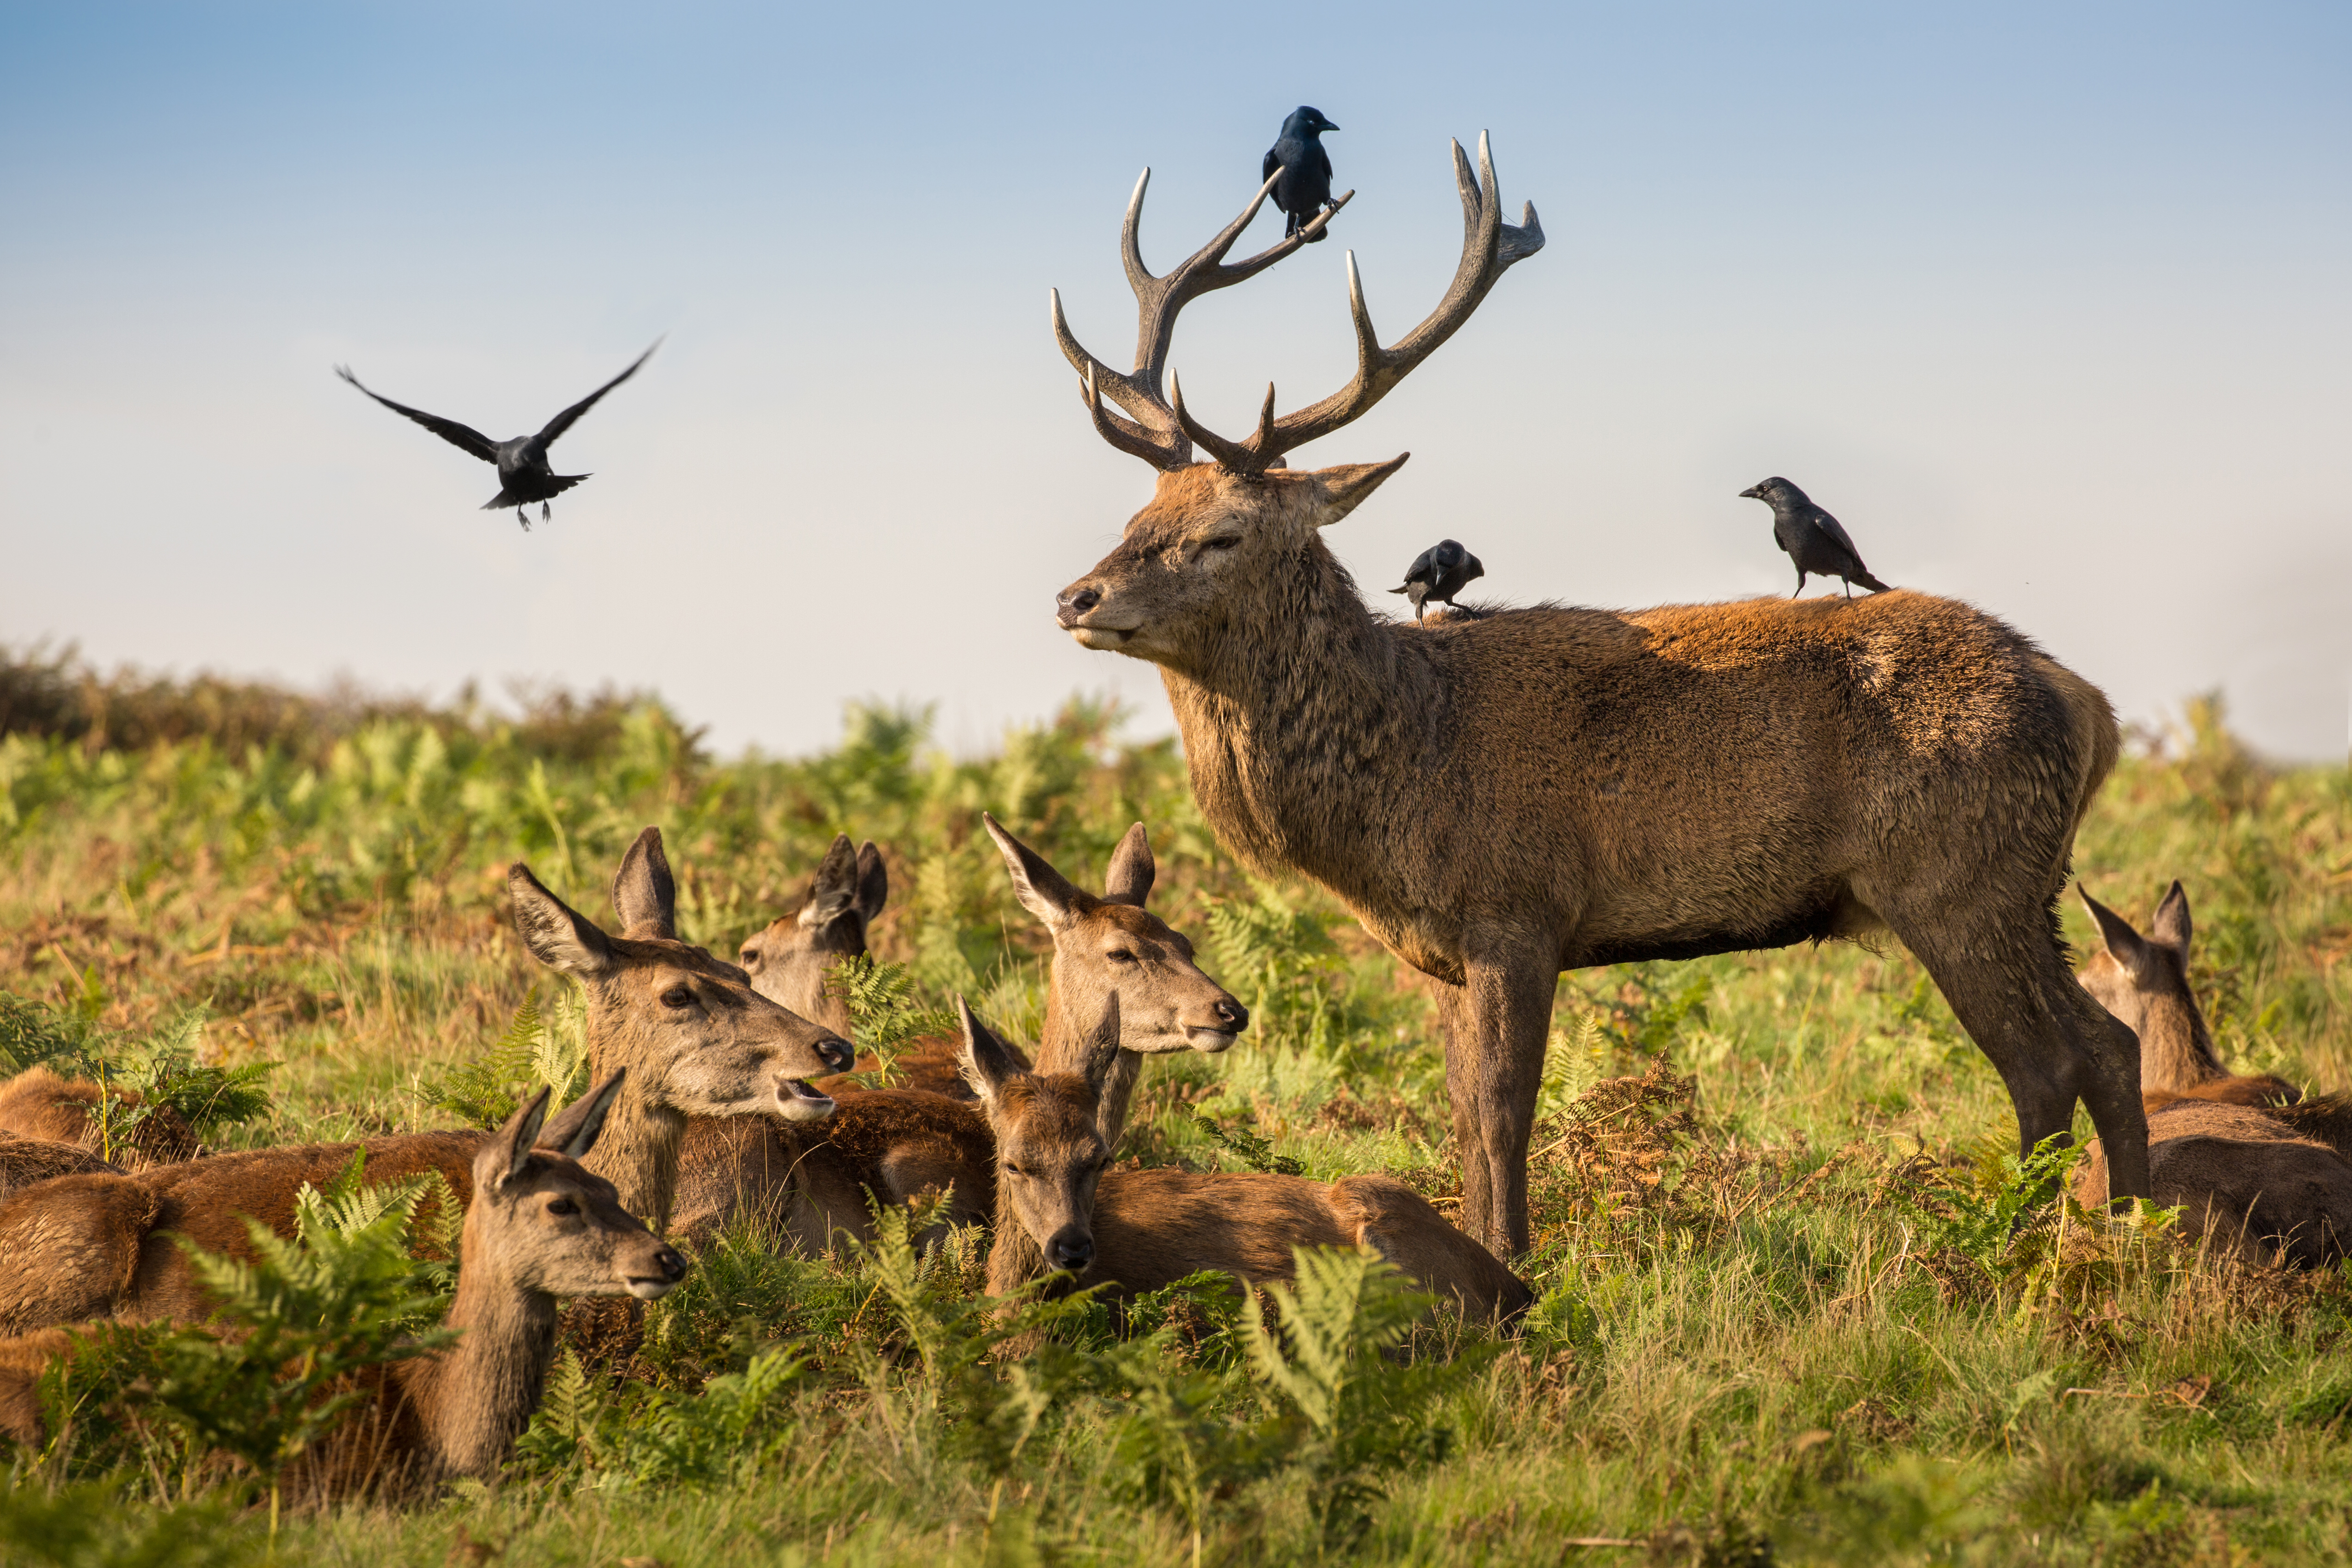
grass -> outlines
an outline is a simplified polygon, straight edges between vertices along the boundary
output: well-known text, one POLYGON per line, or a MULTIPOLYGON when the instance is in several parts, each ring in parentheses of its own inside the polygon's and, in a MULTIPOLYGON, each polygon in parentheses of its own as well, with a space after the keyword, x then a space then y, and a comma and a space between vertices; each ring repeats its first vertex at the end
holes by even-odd
MULTIPOLYGON (((1406 1366, 1370 1355, 1366 1412, 1318 1427, 1215 1297, 1162 1303, 1122 1343, 1097 1312, 1016 1366, 975 1360, 977 1249, 932 1259, 775 1259, 723 1238, 649 1321, 646 1348, 624 1376, 568 1368, 514 1478, 421 1507, 289 1510, 273 1550, 304 1563, 465 1563, 470 1542, 527 1563, 2333 1563, 2352 1557, 2352 1277, 2272 1275, 2201 1257, 2146 1226, 2108 1230, 2042 1205, 2022 1228, 1986 1221, 2024 1191, 2000 1086, 1906 953, 1839 946, 1587 972, 1562 978, 1536 1162, 1536 1310, 1513 1342, 1425 1328, 1406 1366)), ((720 951, 788 905, 836 830, 884 845, 894 892, 875 942, 929 1005, 960 989, 1014 1034, 1034 1037, 1046 952, 976 826, 984 805, 1084 883, 1134 819, 1150 823, 1161 875, 1154 901, 1255 1011, 1253 1035, 1227 1056, 1153 1063, 1126 1152, 1208 1169, 1393 1170, 1444 1202, 1455 1183, 1431 1008, 1419 986, 1310 888, 1251 883, 1202 828, 1171 747, 1118 743, 1114 712, 1084 700, 976 760, 931 752, 923 713, 854 708, 841 745, 814 759, 712 761, 656 701, 609 700, 591 732, 461 712, 353 709, 268 730, 233 754, 174 731, 169 702, 123 746, 88 719, 0 740, 0 989, 82 1024, 84 1052, 158 1037, 199 1007, 207 1063, 277 1062, 268 1112, 211 1135, 244 1144, 451 1123, 430 1089, 496 1050, 533 987, 551 986, 503 924, 501 870, 515 857, 596 916, 622 848, 649 821, 667 836, 687 934, 720 951)), ((2141 737, 2085 823, 2075 869, 2100 897, 2139 918, 2175 876, 2195 903, 2198 983, 2233 1067, 2352 1088, 2352 773, 2264 767, 2200 701, 2179 734, 2141 737)), ((230 1482, 181 1496, 136 1467, 106 1476, 20 1459, 0 1510, 0 1553, 12 1562, 196 1563, 266 1557, 264 1508, 230 1482)), ((1364 1345, 1377 1341, 1377 1300, 1349 1296, 1364 1345)))

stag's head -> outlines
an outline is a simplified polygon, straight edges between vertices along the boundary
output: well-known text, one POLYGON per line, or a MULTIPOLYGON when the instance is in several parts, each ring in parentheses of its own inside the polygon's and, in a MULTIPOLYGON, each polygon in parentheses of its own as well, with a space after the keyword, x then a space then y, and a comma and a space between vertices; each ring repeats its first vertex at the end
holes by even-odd
POLYGON ((852 1026, 845 1003, 826 990, 826 975, 836 962, 867 952, 869 927, 887 901, 888 879, 882 858, 873 842, 856 849, 845 834, 837 836, 814 878, 807 895, 794 912, 781 917, 741 944, 738 959, 757 992, 783 1006, 847 1036, 852 1026))
POLYGON ((1111 370, 1076 343, 1054 292, 1051 317, 1057 342, 1082 379, 1081 395, 1098 433, 1115 447, 1144 459, 1160 471, 1154 499, 1129 522, 1119 547, 1057 597, 1057 620, 1082 646, 1121 652, 1183 670, 1231 621, 1240 589, 1297 574, 1319 528, 1347 515, 1406 460, 1289 472, 1284 454, 1345 426, 1366 412, 1465 321, 1507 268, 1542 247, 1544 236, 1530 203, 1519 226, 1506 225, 1487 140, 1482 134, 1476 174, 1457 142, 1452 148, 1465 224, 1463 253, 1454 282, 1434 312, 1391 348, 1381 348, 1369 315, 1352 251, 1346 263, 1360 365, 1349 385, 1319 402, 1277 417, 1275 388, 1269 384, 1253 434, 1239 441, 1219 436, 1192 416, 1167 364, 1176 320, 1185 304, 1203 293, 1244 281, 1319 236, 1353 192, 1291 236, 1245 261, 1228 265, 1223 258, 1280 175, 1270 178, 1239 217, 1170 274, 1155 278, 1142 264, 1138 233, 1149 170, 1131 196, 1122 234, 1122 256, 1139 306, 1136 369, 1127 374, 1111 370), (1194 462, 1196 447, 1213 460, 1194 462))
POLYGON ((998 1166, 998 1225, 1015 1224, 1037 1245, 1048 1268, 1083 1273, 1094 1258, 1092 1217, 1097 1186, 1111 1157, 1096 1122, 1100 1092, 1118 1053, 1115 1043, 1098 1042, 1077 1075, 1030 1071, 1011 1049, 975 1018, 959 996, 958 1008, 963 1037, 962 1070, 982 1105, 996 1140, 998 1166))
POLYGON ((622 1206, 613 1184, 579 1163, 594 1146, 624 1079, 617 1071, 550 1122, 547 1119, 551 1090, 542 1089, 484 1142, 474 1162, 474 1200, 467 1209, 462 1240, 464 1270, 469 1279, 482 1274, 531 1293, 562 1297, 629 1295, 649 1300, 666 1295, 688 1272, 685 1259, 622 1206))
POLYGON ((1143 825, 1132 825, 1113 855, 1100 898, 1080 889, 984 812, 983 824, 1000 849, 1018 899, 1050 931, 1055 943, 1051 1005, 1082 1032, 1093 1032, 1097 1020, 1116 1020, 1109 1037, 1122 1048, 1141 1054, 1161 1054, 1189 1049, 1213 1053, 1229 1048, 1248 1024, 1247 1009, 1197 966, 1189 940, 1143 908, 1157 872, 1143 825))
POLYGON ((581 982, 585 996, 592 1070, 601 1073, 627 1068, 631 1099, 653 1114, 681 1124, 685 1116, 772 1112, 790 1120, 815 1120, 830 1114, 835 1103, 804 1080, 849 1067, 854 1054, 843 1037, 758 994, 742 970, 678 939, 675 923, 675 887, 657 828, 647 827, 627 852, 613 889, 623 934, 611 936, 554 896, 520 862, 509 873, 517 928, 535 958, 581 982))

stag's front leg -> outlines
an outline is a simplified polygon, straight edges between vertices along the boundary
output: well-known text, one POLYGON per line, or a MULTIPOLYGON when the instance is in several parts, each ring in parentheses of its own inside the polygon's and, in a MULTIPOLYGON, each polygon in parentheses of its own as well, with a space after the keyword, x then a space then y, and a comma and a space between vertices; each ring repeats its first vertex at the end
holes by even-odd
POLYGON ((1453 994, 1447 1047, 1448 1089, 1455 1105, 1455 1122, 1465 1174, 1462 1227, 1506 1262, 1526 1250, 1529 1242, 1527 1194, 1527 1159, 1559 970, 1549 954, 1515 953, 1465 963, 1465 984, 1453 994))

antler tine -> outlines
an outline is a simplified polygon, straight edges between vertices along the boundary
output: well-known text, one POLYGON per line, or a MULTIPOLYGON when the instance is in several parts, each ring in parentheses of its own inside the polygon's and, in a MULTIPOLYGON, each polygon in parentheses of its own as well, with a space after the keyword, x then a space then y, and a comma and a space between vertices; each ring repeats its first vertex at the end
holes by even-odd
POLYGON ((1077 342, 1067 324, 1057 289, 1049 289, 1052 325, 1056 342, 1081 378, 1081 396, 1099 434, 1114 447, 1163 468, 1179 468, 1192 462, 1192 447, 1162 401, 1137 384, 1136 379, 1109 369, 1077 342), (1114 402, 1136 418, 1122 419, 1101 407, 1106 391, 1114 402))
POLYGON ((1186 409, 1181 392, 1181 379, 1171 370, 1170 376, 1173 413, 1183 431, 1195 443, 1207 449, 1221 466, 1235 472, 1246 472, 1265 465, 1256 463, 1255 453, 1272 437, 1276 393, 1274 383, 1269 382, 1260 413, 1258 427, 1248 442, 1237 443, 1226 439, 1195 421, 1186 409))

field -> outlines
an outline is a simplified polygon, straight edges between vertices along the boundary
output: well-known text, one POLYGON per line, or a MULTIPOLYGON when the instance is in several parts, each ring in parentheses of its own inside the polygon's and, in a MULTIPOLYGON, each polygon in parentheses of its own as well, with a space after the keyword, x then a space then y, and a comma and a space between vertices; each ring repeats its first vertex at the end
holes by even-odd
MULTIPOLYGON (((724 1243, 648 1319, 646 1347, 627 1368, 566 1367, 509 1479, 415 1508, 288 1509, 272 1544, 261 1490, 181 1437, 87 1430, 45 1456, 19 1455, 0 1514, 0 1556, 12 1563, 2331 1563, 2352 1561, 2352 1274, 2291 1275, 2221 1263, 2144 1224, 2106 1226, 2050 1203, 2016 1155, 2001 1089, 1906 954, 1843 945, 1564 976, 1537 1150, 1536 1309, 1513 1340, 1424 1327, 1394 1360, 1375 1354, 1395 1303, 1346 1268, 1288 1304, 1288 1361, 1211 1294, 1172 1300, 1120 1342, 1101 1312, 1077 1315, 1030 1362, 986 1360, 994 1321, 975 1307, 977 1243, 918 1268, 906 1253, 777 1260, 724 1243)), ((1431 1008, 1418 985, 1310 889, 1251 883, 1201 826, 1172 746, 1122 744, 1114 713, 1082 700, 980 759, 937 754, 920 713, 853 708, 840 745, 809 759, 716 761, 655 700, 544 701, 519 721, 472 707, 286 708, 216 691, 204 723, 123 697, 106 722, 59 697, 27 726, 26 687, 0 752, 0 970, 20 1058, 65 1047, 132 1068, 175 1041, 215 1067, 271 1062, 268 1110, 213 1134, 241 1145, 454 1123, 450 1069, 489 1057, 533 992, 560 1046, 562 997, 505 924, 503 868, 519 857, 578 908, 602 918, 619 852, 647 822, 667 834, 687 936, 721 952, 789 906, 836 830, 886 847, 894 893, 876 942, 928 1010, 961 992, 1014 1038, 1036 1035, 1045 949, 977 824, 986 807, 1085 885, 1132 820, 1149 823, 1161 873, 1154 902, 1256 1018, 1230 1055, 1153 1063, 1125 1154, 1202 1167, 1399 1172, 1442 1201, 1454 1182, 1431 1008)), ((2352 1084, 2352 773, 2264 767, 2202 701, 2178 734, 2139 737, 2085 826, 2076 873, 2135 920, 2179 876, 2195 902, 2198 981, 2227 1061, 2327 1088, 2352 1084)))

